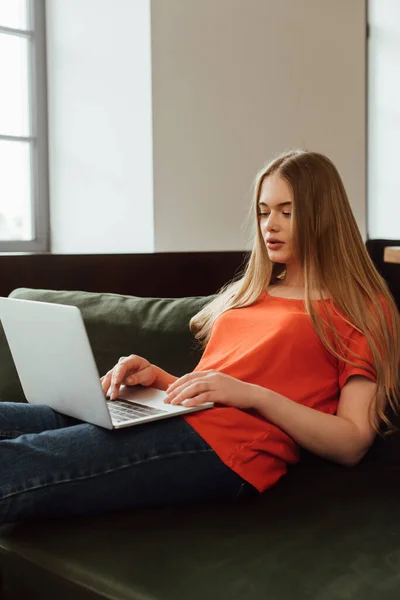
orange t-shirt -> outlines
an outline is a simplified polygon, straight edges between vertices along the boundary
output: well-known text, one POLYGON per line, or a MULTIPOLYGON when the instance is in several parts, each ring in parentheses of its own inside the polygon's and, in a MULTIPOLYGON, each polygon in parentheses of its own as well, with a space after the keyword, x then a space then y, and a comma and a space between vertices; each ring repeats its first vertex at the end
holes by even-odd
MULTIPOLYGON (((350 354, 348 358, 360 366, 354 367, 335 357, 327 350, 320 340, 305 309, 303 300, 280 298, 264 293, 255 304, 247 307, 229 310, 218 316, 213 325, 210 339, 201 359, 194 371, 214 370, 219 371, 243 381, 270 389, 294 401, 330 414, 336 414, 341 389, 352 374, 361 374, 376 382, 376 376, 365 361, 357 359, 350 354)), ((291 437, 253 410, 246 411, 230 407, 218 405, 208 410, 185 416, 186 420, 215 451, 224 463, 261 492, 272 486, 287 471, 289 463, 296 463, 299 459, 299 447, 291 437)), ((374 364, 373 358, 364 336, 333 311, 332 303, 329 299, 326 303, 334 324, 346 346, 374 364)), ((322 301, 318 301, 318 308, 323 308, 322 301)), ((333 337, 329 339, 334 348, 333 337)))

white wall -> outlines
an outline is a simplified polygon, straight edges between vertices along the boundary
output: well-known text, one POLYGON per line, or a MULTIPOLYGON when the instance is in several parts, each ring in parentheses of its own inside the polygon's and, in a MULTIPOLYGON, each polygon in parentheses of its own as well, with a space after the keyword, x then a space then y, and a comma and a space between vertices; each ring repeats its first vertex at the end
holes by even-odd
POLYGON ((365 237, 365 1, 361 0, 151 0, 151 68, 148 44, 150 25, 146 23, 149 0, 48 0, 50 99, 50 151, 53 251, 125 252, 247 249, 249 231, 243 227, 254 177, 261 166, 281 150, 299 146, 324 152, 336 163, 344 179, 361 231, 365 237), (151 146, 153 144, 153 172, 149 171, 151 146), (150 110, 153 114, 153 138, 150 126, 150 110))
POLYGON ((278 152, 294 146, 299 146, 325 153, 336 163, 343 177, 360 228, 365 236, 365 37, 365 0, 152 0, 152 19, 155 227, 155 247, 156 251, 191 250, 232 250, 245 248, 247 239, 241 225, 246 215, 250 188, 260 166, 278 152))
POLYGON ((368 151, 368 231, 371 238, 400 239, 400 179, 399 156, 400 122, 400 2, 396 0, 369 0, 369 18, 370 28, 369 51, 369 62, 368 151))
POLYGON ((47 11, 50 168, 50 198, 52 251, 62 253, 97 253, 152 252, 154 247, 153 224, 151 89, 150 6, 149 0, 134 1, 126 0, 47 0, 47 11))

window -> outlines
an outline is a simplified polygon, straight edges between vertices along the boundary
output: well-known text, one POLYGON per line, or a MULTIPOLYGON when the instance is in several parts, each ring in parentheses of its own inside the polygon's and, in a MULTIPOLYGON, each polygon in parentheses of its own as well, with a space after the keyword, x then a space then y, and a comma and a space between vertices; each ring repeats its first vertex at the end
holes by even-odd
POLYGON ((0 0, 0 220, 0 252, 49 251, 48 171, 47 166, 47 122, 45 48, 45 23, 44 0, 0 0))
POLYGON ((400 3, 395 1, 369 0, 368 7, 369 26, 368 55, 368 237, 374 239, 390 239, 395 240, 400 238, 400 203, 399 196, 400 174, 398 166, 398 147, 400 131, 400 93, 399 76, 400 54, 400 3))

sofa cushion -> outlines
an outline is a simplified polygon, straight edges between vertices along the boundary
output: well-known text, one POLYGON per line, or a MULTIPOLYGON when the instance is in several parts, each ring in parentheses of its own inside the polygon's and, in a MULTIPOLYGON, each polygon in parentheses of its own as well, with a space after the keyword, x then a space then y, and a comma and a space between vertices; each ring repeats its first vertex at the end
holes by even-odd
MULTIPOLYGON (((180 376, 192 370, 199 360, 202 352, 200 345, 195 341, 189 329, 189 319, 215 296, 178 298, 145 298, 104 293, 93 293, 78 291, 60 291, 19 288, 11 293, 9 297, 78 306, 81 310, 100 376, 104 374, 116 364, 121 355, 138 354, 176 376, 180 376)), ((3 329, 0 324, 0 399, 4 401, 24 401, 25 399, 5 337, 3 329)))

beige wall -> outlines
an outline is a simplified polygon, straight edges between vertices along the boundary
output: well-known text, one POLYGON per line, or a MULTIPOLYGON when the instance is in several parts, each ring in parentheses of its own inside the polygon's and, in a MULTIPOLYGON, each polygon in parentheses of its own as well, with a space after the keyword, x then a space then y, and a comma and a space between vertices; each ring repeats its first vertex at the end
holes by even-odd
POLYGON ((259 167, 276 153, 294 146, 300 146, 326 153, 337 165, 342 175, 361 231, 365 235, 365 0, 152 0, 152 53, 155 251, 204 250, 234 250, 246 247, 248 231, 240 228, 246 216, 251 185, 259 167))
POLYGON ((56 252, 136 252, 205 250, 232 250, 248 248, 249 231, 244 226, 254 176, 265 161, 284 149, 299 146, 324 152, 334 160, 343 176, 359 226, 365 232, 365 0, 101 0, 50 0, 47 5, 49 88, 50 194, 52 250, 56 252))

